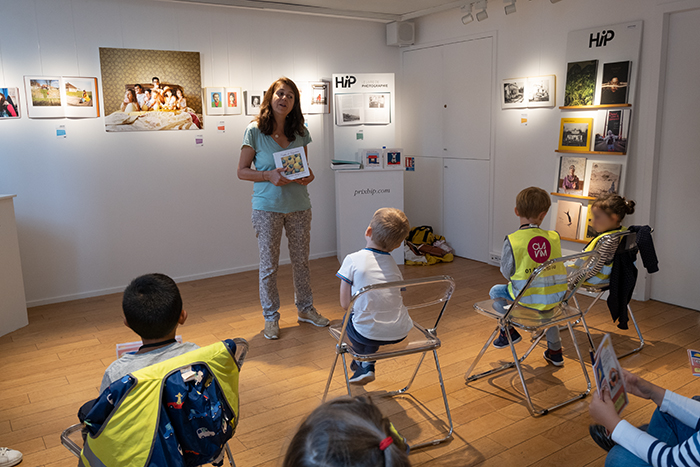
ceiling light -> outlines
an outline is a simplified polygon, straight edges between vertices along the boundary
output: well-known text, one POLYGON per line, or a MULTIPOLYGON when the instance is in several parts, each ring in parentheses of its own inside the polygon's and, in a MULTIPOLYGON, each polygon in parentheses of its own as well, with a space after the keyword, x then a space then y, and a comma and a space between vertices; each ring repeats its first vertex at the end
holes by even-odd
POLYGON ((562 0, 550 0, 551 3, 556 3, 562 0))
POLYGON ((464 25, 468 24, 474 21, 474 17, 472 14, 472 10, 473 4, 468 4, 470 5, 465 5, 461 8, 463 12, 468 12, 463 16, 462 16, 461 20, 464 25))
POLYGON ((508 15, 512 14, 516 12, 516 8, 515 4, 516 0, 504 0, 505 5, 504 10, 505 10, 505 14, 508 15))
POLYGON ((486 11, 487 4, 487 0, 480 0, 477 4, 476 8, 481 8, 481 12, 480 10, 476 15, 476 18, 479 22, 484 20, 488 18, 488 15, 486 11))

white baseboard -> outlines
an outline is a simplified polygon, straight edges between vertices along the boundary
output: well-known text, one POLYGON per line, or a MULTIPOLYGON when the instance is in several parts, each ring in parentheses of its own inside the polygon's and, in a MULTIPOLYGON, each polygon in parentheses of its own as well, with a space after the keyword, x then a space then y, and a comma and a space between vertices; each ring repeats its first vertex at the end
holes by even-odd
MULTIPOLYGON (((126 287, 126 285, 83 292, 27 301, 27 308, 87 298, 89 298, 116 293, 122 293, 126 287)), ((245 272, 258 269, 259 264, 254 264, 203 273, 174 277, 175 282, 180 283, 245 272)), ((312 260, 335 256, 337 251, 329 251, 310 255, 309 259, 312 260)), ((292 263, 289 258, 280 258, 280 266, 292 263)))

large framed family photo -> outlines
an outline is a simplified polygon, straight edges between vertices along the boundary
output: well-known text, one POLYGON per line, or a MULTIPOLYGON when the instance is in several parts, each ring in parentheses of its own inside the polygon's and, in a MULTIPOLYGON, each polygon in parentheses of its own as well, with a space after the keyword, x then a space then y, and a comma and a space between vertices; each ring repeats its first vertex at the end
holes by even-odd
POLYGON ((133 49, 111 48, 99 48, 105 112, 105 130, 111 132, 181 130, 199 130, 203 128, 203 115, 200 56, 199 52, 191 52, 133 49))

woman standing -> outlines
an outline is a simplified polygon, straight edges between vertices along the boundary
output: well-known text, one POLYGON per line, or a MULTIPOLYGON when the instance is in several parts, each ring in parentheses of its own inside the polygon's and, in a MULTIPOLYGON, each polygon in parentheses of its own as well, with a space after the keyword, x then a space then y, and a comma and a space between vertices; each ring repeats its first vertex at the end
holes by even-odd
POLYGON ((258 241, 260 259, 259 276, 259 293, 265 321, 264 336, 268 339, 277 339, 279 335, 279 316, 280 301, 277 286, 277 278, 282 230, 286 233, 292 265, 298 320, 322 327, 329 325, 329 320, 319 314, 314 307, 310 283, 309 258, 311 207, 307 187, 314 179, 313 172, 307 177, 291 181, 282 175, 284 168, 276 169, 273 153, 296 147, 304 147, 308 159, 307 145, 313 140, 305 126, 300 104, 300 94, 294 82, 287 78, 280 78, 272 84, 266 93, 260 107, 259 115, 245 130, 237 173, 240 180, 254 181, 252 221, 258 241))

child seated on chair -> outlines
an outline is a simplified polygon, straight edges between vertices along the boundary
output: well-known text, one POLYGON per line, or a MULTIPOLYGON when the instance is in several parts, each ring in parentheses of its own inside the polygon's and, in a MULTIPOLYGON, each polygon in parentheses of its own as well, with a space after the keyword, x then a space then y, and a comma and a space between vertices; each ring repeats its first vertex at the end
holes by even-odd
MULTIPOLYGON (((188 316, 183 307, 181 295, 175 282, 165 274, 147 274, 133 279, 124 292, 122 302, 124 317, 124 324, 141 337, 142 345, 138 351, 125 354, 108 366, 104 374, 100 388, 100 394, 113 382, 132 372, 199 348, 195 343, 178 343, 175 338, 178 326, 184 324, 188 316)), ((80 407, 79 417, 82 422, 95 401, 93 400, 80 407)))
POLYGON ((407 455, 406 442, 395 429, 391 423, 371 401, 362 397, 342 397, 323 404, 314 410, 301 425, 290 443, 283 463, 283 467, 344 467, 367 466, 406 467, 411 465, 407 455))
MULTIPOLYGON (((520 218, 520 228, 515 232, 507 236, 503 245, 500 270, 504 277, 510 281, 508 285, 495 285, 490 292, 490 299, 503 299, 512 302, 524 288, 532 272, 547 260, 561 257, 560 235, 556 232, 539 228, 551 206, 550 196, 545 190, 535 187, 530 187, 521 191, 516 198, 515 215, 520 218)), ((537 292, 528 290, 521 299, 520 305, 545 313, 559 304, 564 296, 567 289, 565 280, 563 284, 555 284, 539 287, 537 292)), ((563 366, 561 340, 558 327, 554 326, 547 330, 547 340, 548 348, 544 354, 545 360, 556 366, 563 366)), ((505 333, 505 329, 501 329, 500 335, 493 343, 494 347, 501 349, 509 346, 508 339, 505 333)), ((513 344, 522 340, 520 335, 512 326, 509 330, 513 344)))
MULTIPOLYGON (((392 208, 381 208, 375 212, 370 223, 365 232, 366 248, 346 256, 336 276, 341 279, 340 294, 340 302, 342 307, 347 310, 353 296, 365 286, 403 280, 402 274, 389 252, 399 247, 411 228, 408 219, 402 211, 392 208)), ((355 301, 346 329, 346 333, 354 351, 361 354, 375 353, 381 345, 398 343, 404 339, 414 325, 402 301, 400 294, 387 294, 382 296, 382 300, 368 300, 365 296, 355 301)), ((354 372, 349 381, 353 383, 366 383, 374 380, 375 362, 360 362, 352 361, 351 368, 354 372)))
MULTIPOLYGON (((592 209, 592 228, 597 232, 601 232, 585 246, 584 251, 592 251, 596 249, 600 240, 606 235, 627 230, 620 224, 625 216, 633 214, 635 210, 635 201, 627 199, 616 194, 604 194, 590 204, 590 209, 592 209)), ((609 283, 612 270, 612 260, 616 251, 617 245, 613 245, 614 248, 606 248, 606 251, 601 251, 601 259, 604 264, 599 272, 595 275, 588 278, 584 285, 591 286, 605 286, 609 283)))

